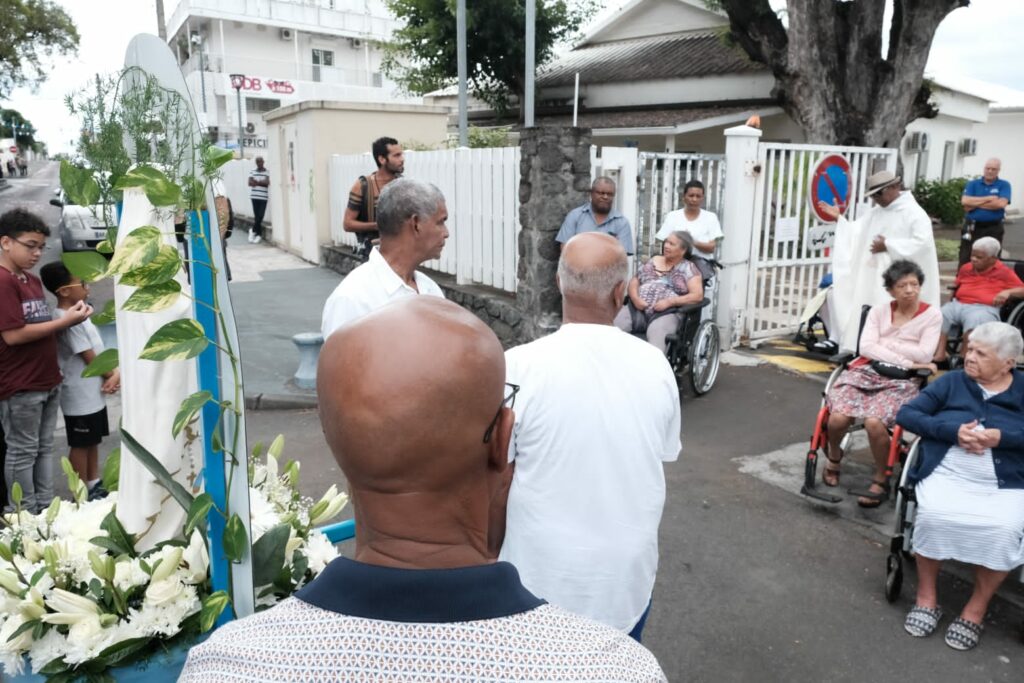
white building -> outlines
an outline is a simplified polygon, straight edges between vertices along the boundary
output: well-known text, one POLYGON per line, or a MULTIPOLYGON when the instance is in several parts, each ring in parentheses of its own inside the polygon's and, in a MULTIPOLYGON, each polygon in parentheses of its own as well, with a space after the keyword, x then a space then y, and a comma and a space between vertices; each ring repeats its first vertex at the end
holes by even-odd
POLYGON ((180 0, 170 14, 166 25, 169 46, 176 53, 197 110, 214 140, 227 146, 237 145, 240 129, 245 150, 267 148, 267 130, 261 114, 280 107, 311 100, 343 101, 353 103, 404 102, 422 103, 422 99, 402 97, 381 72, 382 53, 376 43, 388 39, 398 24, 381 0, 180 0), (244 75, 240 92, 233 89, 230 74, 244 75))
MULTIPOLYGON (((723 129, 745 122, 752 114, 760 117, 764 141, 806 143, 804 132, 773 99, 774 77, 764 65, 751 61, 739 46, 729 46, 721 39, 729 21, 723 12, 709 10, 704 0, 633 0, 592 27, 575 47, 546 66, 538 76, 540 92, 537 114, 538 123, 571 124, 576 75, 580 79, 578 125, 592 128, 597 145, 635 146, 645 151, 719 153, 724 151, 723 129)), ((921 178, 949 178, 963 175, 973 153, 976 129, 988 120, 990 99, 947 82, 931 79, 938 117, 910 122, 900 148, 907 185, 921 178)))

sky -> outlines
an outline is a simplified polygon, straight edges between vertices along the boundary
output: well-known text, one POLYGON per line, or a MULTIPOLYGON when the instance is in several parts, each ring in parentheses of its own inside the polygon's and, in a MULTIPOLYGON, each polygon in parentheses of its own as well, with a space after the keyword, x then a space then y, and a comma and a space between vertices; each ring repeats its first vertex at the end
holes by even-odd
MULTIPOLYGON (((0 101, 0 106, 17 109, 33 123, 52 153, 70 150, 79 128, 78 121, 65 110, 64 96, 81 88, 97 73, 108 74, 115 72, 123 65, 124 53, 131 37, 140 32, 156 33, 155 0, 56 0, 71 16, 81 34, 78 55, 57 62, 45 83, 35 93, 25 88, 16 90, 8 100, 0 101)), ((1024 69, 1019 68, 1021 49, 1015 37, 1024 35, 1024 3, 1017 0, 972 0, 970 7, 954 10, 939 27, 930 53, 927 74, 951 85, 1002 101, 1013 100, 1024 106, 1024 69), (996 86, 993 90, 974 81, 981 81, 996 86)), ((629 0, 610 0, 600 16, 612 12, 629 0)), ((179 0, 164 0, 166 15, 170 16, 179 0)), ((784 6, 784 0, 771 0, 774 7, 784 6)))

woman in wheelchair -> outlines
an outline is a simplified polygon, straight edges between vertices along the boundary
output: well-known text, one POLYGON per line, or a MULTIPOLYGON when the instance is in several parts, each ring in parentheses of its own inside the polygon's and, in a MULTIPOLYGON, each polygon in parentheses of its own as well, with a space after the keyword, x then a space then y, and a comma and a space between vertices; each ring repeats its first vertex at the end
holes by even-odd
POLYGON ((941 315, 938 309, 921 302, 919 296, 924 275, 920 267, 909 260, 897 260, 883 274, 883 284, 894 301, 871 308, 860 336, 859 354, 833 384, 826 397, 829 408, 827 461, 822 473, 823 484, 832 488, 839 484, 842 439, 857 418, 863 419, 876 469, 870 488, 859 495, 858 504, 863 507, 877 507, 889 497, 890 485, 886 472, 890 441, 889 429, 893 426, 899 407, 919 393, 919 381, 911 371, 920 368, 935 369, 930 362, 941 330, 941 315))
POLYGON ((913 484, 917 505, 911 538, 918 576, 916 603, 906 618, 905 629, 913 636, 924 637, 935 631, 942 614, 936 599, 936 581, 941 562, 949 558, 976 566, 973 596, 947 630, 944 642, 955 649, 966 650, 977 646, 989 601, 1010 570, 1024 563, 1024 374, 1014 367, 1024 347, 1020 331, 1003 322, 987 322, 975 328, 968 343, 963 371, 950 372, 936 381, 899 411, 897 423, 921 437, 921 455, 907 473, 906 482, 913 484))
POLYGON ((677 231, 668 235, 663 244, 663 253, 652 257, 641 268, 638 274, 631 279, 628 288, 628 301, 616 317, 614 323, 618 328, 631 333, 645 333, 647 341, 664 352, 666 348, 665 336, 676 331, 681 316, 677 311, 678 307, 703 301, 703 283, 701 274, 690 258, 693 248, 693 239, 687 231, 677 231))

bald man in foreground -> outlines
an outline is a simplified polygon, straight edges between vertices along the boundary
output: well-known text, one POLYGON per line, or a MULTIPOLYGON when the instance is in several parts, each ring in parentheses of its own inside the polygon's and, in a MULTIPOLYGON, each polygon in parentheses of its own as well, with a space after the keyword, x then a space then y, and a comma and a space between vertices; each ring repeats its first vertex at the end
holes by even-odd
POLYGON ((507 530, 499 558, 516 566, 527 589, 554 604, 607 624, 639 640, 648 611, 658 563, 657 534, 665 498, 664 462, 676 460, 680 449, 680 407, 676 379, 664 355, 653 346, 614 327, 613 322, 624 298, 628 268, 625 250, 612 236, 584 232, 565 243, 558 268, 558 282, 563 298, 563 324, 556 333, 506 352, 508 381, 521 385, 509 458, 516 464, 507 507, 507 530))
POLYGON ((347 479, 357 524, 354 559, 337 558, 308 586, 270 610, 220 627, 207 642, 192 649, 180 681, 436 680, 445 681, 665 681, 654 656, 621 633, 548 604, 524 588, 513 565, 492 560, 488 545, 492 493, 505 472, 515 390, 506 386, 503 353, 497 338, 479 319, 457 305, 434 297, 412 297, 388 305, 333 333, 323 347, 317 372, 321 422, 329 445, 347 479))

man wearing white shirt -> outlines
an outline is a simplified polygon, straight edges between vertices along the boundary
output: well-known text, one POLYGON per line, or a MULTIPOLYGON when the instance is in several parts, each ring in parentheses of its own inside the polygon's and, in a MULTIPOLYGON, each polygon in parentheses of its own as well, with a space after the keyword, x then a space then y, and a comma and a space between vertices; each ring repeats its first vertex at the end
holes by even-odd
POLYGON ((674 231, 688 231, 694 241, 694 255, 707 259, 713 259, 717 241, 722 238, 723 234, 718 217, 712 212, 701 208, 705 194, 705 187, 701 181, 694 179, 685 184, 683 194, 684 208, 666 214, 661 228, 656 235, 657 240, 664 241, 674 231))
POLYGON ((408 178, 399 178, 389 183, 381 192, 376 211, 380 245, 372 249, 367 262, 359 266, 346 276, 328 298, 323 308, 321 332, 325 340, 336 329, 377 309, 394 300, 419 294, 444 297, 440 287, 426 275, 416 270, 421 263, 439 257, 449 234, 446 224, 448 215, 443 195, 435 185, 408 178))
POLYGON ((509 456, 515 467, 507 502, 506 528, 499 558, 517 566, 525 586, 556 605, 607 624, 638 639, 650 604, 658 560, 657 534, 665 498, 664 462, 676 460, 680 449, 680 406, 676 380, 665 356, 653 346, 612 326, 624 296, 628 271, 626 252, 613 236, 584 232, 565 243, 559 263, 558 282, 563 298, 563 326, 554 334, 506 352, 507 381, 520 386, 509 456))

